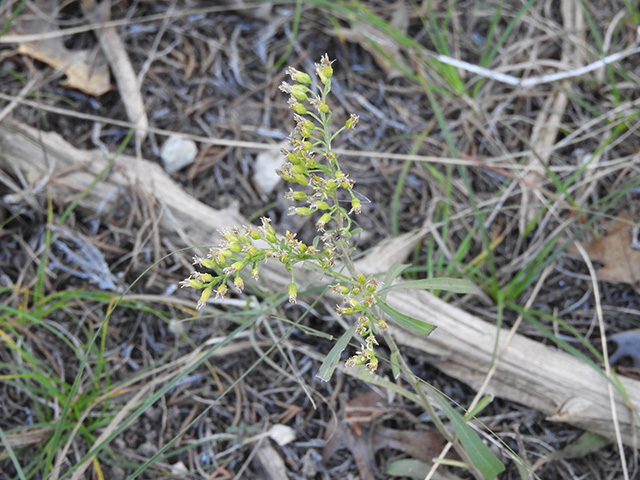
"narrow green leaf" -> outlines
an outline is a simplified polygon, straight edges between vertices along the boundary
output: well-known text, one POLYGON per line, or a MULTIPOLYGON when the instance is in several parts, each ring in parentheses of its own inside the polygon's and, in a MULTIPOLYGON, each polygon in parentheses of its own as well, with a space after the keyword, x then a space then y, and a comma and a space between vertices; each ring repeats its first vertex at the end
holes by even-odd
POLYGON ((380 299, 377 304, 384 313, 385 313, 392 319, 401 325, 409 329, 418 334, 427 336, 437 327, 434 325, 423 321, 402 313, 396 310, 380 299))
POLYGON ((454 293, 460 293, 464 294, 469 293, 475 293, 476 289, 473 283, 467 279, 460 279, 444 277, 437 278, 405 281, 380 289, 383 292, 394 289, 413 289, 436 290, 441 290, 454 293))
POLYGON ((404 270, 410 266, 409 264, 394 263, 388 270, 384 278, 384 285, 391 285, 394 280, 401 275, 404 270))
POLYGON ((5 449, 6 449, 5 454, 8 454, 9 459, 10 458, 17 473, 17 477, 21 480, 26 480, 26 478, 21 465, 3 430, 0 427, 0 444, 4 445, 5 449))
POLYGON ((345 332, 336 343, 332 349, 331 349, 316 375, 319 378, 324 381, 329 381, 339 362, 341 354, 345 349, 355 333, 357 325, 355 324, 345 332))
POLYGON ((399 358, 399 354, 398 350, 392 350, 391 353, 390 358, 390 362, 392 370, 392 374, 394 379, 397 379, 400 374, 399 358))
POLYGON ((583 434, 560 450, 551 453, 547 456, 547 460, 558 459, 568 459, 581 458, 589 454, 597 451, 610 444, 612 442, 601 435, 591 432, 584 432, 583 434))
POLYGON ((468 411, 466 417, 469 419, 474 418, 490 404, 494 398, 493 395, 485 395, 478 403, 473 409, 468 411))
POLYGON ((451 422, 457 436, 473 464, 482 474, 485 479, 491 480, 497 478, 498 474, 505 470, 505 466, 495 455, 482 441, 466 422, 466 420, 434 389, 429 388, 433 392, 436 400, 441 406, 447 417, 451 422))
POLYGON ((407 477, 411 478, 424 479, 428 473, 431 467, 426 463, 416 459, 400 459, 402 460, 391 461, 386 465, 385 474, 390 477, 407 477))

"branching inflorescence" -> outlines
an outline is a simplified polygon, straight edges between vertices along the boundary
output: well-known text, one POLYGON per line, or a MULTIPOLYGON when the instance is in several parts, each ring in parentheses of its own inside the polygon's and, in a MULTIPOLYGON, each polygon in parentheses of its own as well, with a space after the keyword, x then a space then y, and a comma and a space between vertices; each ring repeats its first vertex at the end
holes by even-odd
POLYGON ((336 306, 338 315, 357 316, 356 332, 364 341, 360 350, 346 361, 346 366, 365 365, 373 372, 378 368, 378 360, 374 347, 378 344, 375 334, 388 328, 386 322, 380 319, 373 307, 378 301, 376 279, 355 272, 345 241, 351 234, 353 222, 348 215, 361 213, 361 200, 353 191, 355 182, 343 173, 331 143, 343 130, 356 128, 359 117, 353 113, 340 129, 331 134, 329 126, 332 112, 327 102, 333 74, 332 62, 325 53, 314 67, 320 83, 314 83, 310 75, 290 67, 285 71, 295 83, 282 82, 279 89, 290 95, 288 104, 293 111, 296 126, 289 138, 290 148, 281 150, 286 162, 276 171, 284 180, 296 185, 296 189, 290 189, 285 198, 297 202, 305 202, 303 206, 291 206, 287 214, 306 216, 317 214, 316 228, 319 233, 311 246, 296 239, 296 234, 287 231, 283 239, 278 237, 268 218, 262 217, 262 226, 235 228, 221 232, 225 240, 217 247, 210 250, 206 258, 194 257, 194 264, 215 271, 217 275, 194 272, 179 285, 202 290, 197 309, 201 310, 214 291, 216 298, 224 298, 231 282, 239 292, 244 288, 243 272, 250 269, 251 277, 259 279, 258 264, 272 258, 282 263, 291 275, 288 293, 290 303, 296 303, 297 295, 294 267, 301 262, 312 262, 327 274, 341 281, 331 289, 344 297, 344 306, 336 306), (345 276, 334 271, 336 261, 346 266, 352 276, 345 276))

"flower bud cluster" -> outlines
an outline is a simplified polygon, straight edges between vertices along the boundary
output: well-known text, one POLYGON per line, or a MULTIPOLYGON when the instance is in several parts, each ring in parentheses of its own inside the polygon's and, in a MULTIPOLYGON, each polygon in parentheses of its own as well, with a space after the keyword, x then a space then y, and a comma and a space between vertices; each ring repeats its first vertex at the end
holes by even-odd
MULTIPOLYGON (((214 291, 216 298, 224 298, 228 292, 227 284, 231 282, 238 291, 244 291, 244 282, 241 273, 246 270, 250 271, 250 275, 257 281, 259 277, 258 262, 272 258, 281 262, 289 272, 293 272, 294 265, 304 260, 317 260, 319 264, 328 267, 334 263, 333 251, 325 249, 322 253, 313 246, 307 245, 296 239, 296 235, 288 232, 283 240, 279 240, 269 218, 262 217, 262 227, 252 227, 234 228, 220 232, 224 239, 218 247, 210 249, 206 258, 194 257, 193 264, 214 271, 217 275, 195 271, 186 279, 180 282, 180 286, 203 290, 197 305, 198 310, 202 309, 214 291), (263 245, 256 245, 259 240, 263 245)), ((292 273, 292 282, 289 288, 289 301, 294 304, 297 300, 297 290, 292 273)))
POLYGON ((345 307, 336 306, 336 310, 339 315, 358 315, 358 321, 356 329, 356 334, 364 338, 365 342, 361 350, 347 360, 345 365, 350 366, 366 364, 370 371, 375 371, 378 366, 378 360, 374 348, 378 343, 376 339, 376 334, 387 329, 389 325, 383 320, 375 319, 372 313, 372 308, 377 302, 376 292, 378 284, 375 278, 368 278, 359 273, 351 282, 350 286, 339 284, 333 286, 331 290, 344 296, 345 307))
POLYGON ((314 84, 310 75, 289 66, 286 72, 296 84, 281 83, 279 89, 290 96, 288 104, 293 111, 296 124, 294 131, 290 137, 290 148, 281 151, 286 160, 276 172, 286 181, 310 188, 314 191, 309 194, 300 190, 291 190, 285 197, 295 201, 307 202, 307 206, 290 207, 288 214, 307 216, 317 212, 321 214, 315 226, 319 232, 325 232, 327 225, 333 220, 341 224, 348 214, 361 212, 361 201, 353 192, 354 182, 341 171, 336 154, 332 151, 331 140, 342 130, 355 128, 359 117, 353 113, 341 129, 334 134, 330 134, 328 127, 332 113, 327 101, 333 74, 332 62, 326 53, 315 66, 315 72, 321 83, 314 84), (348 213, 339 203, 339 189, 346 190, 351 203, 351 209, 348 213), (308 85, 315 87, 316 93, 308 85))
MULTIPOLYGON (((306 216, 319 214, 315 224, 319 234, 310 246, 298 240, 295 233, 287 232, 283 238, 278 237, 268 218, 263 217, 261 227, 232 228, 220 232, 224 239, 217 247, 210 249, 206 258, 194 257, 194 264, 212 273, 194 271, 179 285, 201 291, 197 309, 202 309, 210 297, 225 298, 231 286, 242 293, 249 273, 257 281, 259 277, 258 264, 262 261, 280 261, 291 275, 287 293, 290 304, 297 302, 298 290, 294 275, 294 266, 300 262, 310 261, 331 275, 336 258, 350 262, 346 239, 351 235, 351 220, 348 215, 361 213, 361 200, 353 191, 355 182, 344 174, 331 144, 334 138, 344 130, 356 128, 359 117, 353 113, 342 127, 332 133, 329 128, 332 112, 327 99, 330 92, 333 73, 332 62, 325 53, 315 65, 316 83, 308 73, 289 67, 286 71, 294 83, 283 82, 278 88, 289 95, 288 104, 292 111, 296 125, 289 139, 290 147, 280 150, 285 160, 276 173, 295 186, 284 195, 288 200, 305 203, 290 207, 288 214, 306 216), (320 250, 316 247, 321 241, 324 248, 320 250)), ((362 348, 345 362, 347 366, 364 365, 373 372, 377 369, 379 363, 375 348, 378 344, 375 336, 389 327, 380 317, 375 306, 378 300, 376 279, 359 274, 341 284, 334 285, 332 290, 344 296, 343 305, 335 307, 339 315, 353 315, 357 318, 356 333, 363 340, 362 348)), ((346 277, 333 273, 340 278, 346 277)))

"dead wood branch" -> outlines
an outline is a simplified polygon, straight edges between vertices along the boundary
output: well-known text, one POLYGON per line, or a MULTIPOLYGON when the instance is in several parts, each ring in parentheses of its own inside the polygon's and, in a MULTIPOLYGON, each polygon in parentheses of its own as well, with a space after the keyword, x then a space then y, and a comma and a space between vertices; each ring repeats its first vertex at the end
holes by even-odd
MULTIPOLYGON (((613 439, 614 433, 605 376, 573 356, 516 334, 499 358, 496 372, 488 387, 489 392, 538 410, 553 420, 568 423, 613 439)), ((476 388, 480 386, 492 363, 496 334, 499 338, 497 351, 501 352, 507 332, 440 300, 427 292, 408 290, 391 291, 387 299, 392 306, 412 316, 436 324, 439 328, 428 338, 422 338, 394 326, 395 337, 399 344, 417 349, 440 359, 435 365, 444 372, 476 388)), ((202 245, 215 243, 218 237, 216 229, 247 222, 234 210, 217 211, 190 197, 155 163, 122 155, 113 162, 108 172, 80 202, 82 208, 95 212, 100 208, 109 209, 108 199, 120 189, 136 186, 147 191, 169 214, 162 215, 164 227, 170 232, 181 229, 202 245)), ((19 170, 34 185, 47 174, 55 196, 62 201, 69 201, 79 195, 110 162, 100 151, 82 151, 74 148, 55 133, 44 133, 21 124, 6 122, 0 126, 0 167, 6 171, 19 170)), ((623 439, 627 445, 636 446, 640 433, 640 426, 621 394, 616 393, 616 406, 623 439)), ((640 410, 640 382, 624 378, 621 382, 636 412, 640 410)), ((269 280, 273 285, 286 285, 289 278, 272 269, 275 263, 267 264, 269 280)))

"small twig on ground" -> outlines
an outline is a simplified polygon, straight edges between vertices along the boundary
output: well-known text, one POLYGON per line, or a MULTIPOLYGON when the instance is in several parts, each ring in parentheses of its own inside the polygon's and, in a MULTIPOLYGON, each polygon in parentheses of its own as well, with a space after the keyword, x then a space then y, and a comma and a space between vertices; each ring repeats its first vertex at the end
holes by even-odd
POLYGON ((575 77, 582 75, 640 52, 640 46, 638 45, 640 38, 640 27, 638 30, 639 37, 634 43, 632 47, 613 54, 609 55, 602 59, 585 66, 573 70, 524 79, 513 76, 443 55, 433 55, 433 58, 442 63, 450 65, 508 85, 522 87, 530 87, 575 77))

